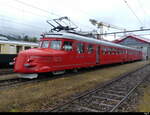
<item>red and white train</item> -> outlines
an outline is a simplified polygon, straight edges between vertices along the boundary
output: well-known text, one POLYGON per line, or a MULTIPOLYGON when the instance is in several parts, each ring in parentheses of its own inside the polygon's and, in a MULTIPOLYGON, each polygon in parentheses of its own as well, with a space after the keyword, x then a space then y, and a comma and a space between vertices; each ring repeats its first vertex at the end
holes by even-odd
POLYGON ((142 58, 142 53, 140 50, 133 48, 109 42, 95 39, 78 35, 71 33, 66 33, 56 32, 58 33, 45 34, 43 38, 40 39, 40 41, 39 48, 35 48, 23 51, 21 51, 15 59, 14 71, 20 74, 20 77, 25 78, 37 78, 39 73, 51 72, 55 74, 55 73, 64 71, 65 70, 73 69, 90 67, 103 65, 105 64, 120 63, 132 61, 141 60, 142 58))

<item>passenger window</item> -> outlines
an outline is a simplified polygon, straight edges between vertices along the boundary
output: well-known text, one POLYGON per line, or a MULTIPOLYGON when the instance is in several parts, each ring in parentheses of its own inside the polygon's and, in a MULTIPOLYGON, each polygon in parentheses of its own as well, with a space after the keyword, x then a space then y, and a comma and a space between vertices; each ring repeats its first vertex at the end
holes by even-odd
POLYGON ((62 41, 58 40, 53 40, 52 42, 51 40, 50 48, 54 49, 59 50, 61 49, 62 41))
POLYGON ((84 44, 82 43, 77 43, 77 51, 80 55, 80 53, 84 53, 84 44))
POLYGON ((66 51, 71 51, 73 49, 72 46, 72 42, 68 41, 64 41, 63 49, 66 51))
POLYGON ((43 41, 42 46, 41 44, 41 48, 48 48, 49 44, 49 41, 43 41))
POLYGON ((103 46, 102 50, 102 54, 105 55, 105 48, 103 46))
POLYGON ((88 45, 87 49, 88 51, 88 53, 92 53, 94 49, 93 50, 93 45, 88 45))

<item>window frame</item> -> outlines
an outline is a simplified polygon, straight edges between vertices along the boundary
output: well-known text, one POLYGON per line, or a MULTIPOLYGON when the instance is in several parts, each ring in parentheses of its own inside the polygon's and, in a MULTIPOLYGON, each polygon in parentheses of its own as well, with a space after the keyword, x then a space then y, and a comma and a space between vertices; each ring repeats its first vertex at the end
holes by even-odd
POLYGON ((43 40, 41 44, 40 48, 49 48, 50 42, 50 40, 43 40), (48 42, 48 46, 47 47, 43 47, 44 42, 48 42))
MULTIPOLYGON (((63 41, 61 40, 56 40, 58 39, 54 40, 51 40, 49 43, 49 47, 48 48, 56 50, 62 50, 63 41), (55 41, 60 41, 61 44, 60 45, 59 49, 55 48, 54 49, 54 45, 52 48, 52 43, 55 41)), ((55 47, 56 47, 56 46, 55 45, 55 47)))
POLYGON ((94 45, 92 44, 87 44, 87 52, 88 54, 92 54, 94 51, 94 45), (93 46, 90 48, 89 50, 89 46, 93 46), (91 51, 91 49, 92 49, 92 50, 91 51))
POLYGON ((74 49, 73 45, 73 41, 68 40, 64 40, 66 41, 63 41, 62 48, 62 50, 67 51, 73 51, 74 49), (71 44, 72 49, 70 50, 65 50, 65 48, 63 48, 65 43, 66 42, 70 42, 71 44))

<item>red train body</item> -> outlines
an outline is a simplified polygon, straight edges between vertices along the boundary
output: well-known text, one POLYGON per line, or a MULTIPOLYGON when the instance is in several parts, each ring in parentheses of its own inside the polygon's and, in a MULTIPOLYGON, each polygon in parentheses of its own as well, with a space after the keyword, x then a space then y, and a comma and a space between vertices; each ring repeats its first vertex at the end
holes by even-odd
POLYGON ((14 71, 21 74, 22 76, 20 77, 29 78, 35 78, 40 74, 38 73, 64 71, 62 70, 81 68, 107 64, 118 63, 126 62, 130 61, 141 60, 142 58, 142 52, 139 50, 132 48, 124 46, 109 42, 104 41, 82 36, 69 33, 58 33, 56 34, 48 34, 44 36, 46 37, 41 38, 39 48, 36 48, 23 51, 19 53, 15 60, 14 71))

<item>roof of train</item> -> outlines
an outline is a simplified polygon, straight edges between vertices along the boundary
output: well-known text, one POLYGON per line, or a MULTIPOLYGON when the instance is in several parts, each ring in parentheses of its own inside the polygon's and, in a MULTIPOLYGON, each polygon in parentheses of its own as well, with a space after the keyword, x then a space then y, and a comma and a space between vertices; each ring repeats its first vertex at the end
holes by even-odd
POLYGON ((120 48, 124 48, 134 50, 141 51, 139 50, 138 49, 125 46, 110 42, 101 40, 93 39, 95 38, 85 37, 83 36, 70 33, 64 33, 58 32, 60 33, 56 32, 58 33, 49 33, 45 34, 45 37, 60 38, 66 38, 70 39, 83 41, 92 43, 101 44, 108 46, 114 46, 120 48))
POLYGON ((0 44, 8 44, 21 45, 25 45, 29 46, 30 45, 34 46, 38 46, 38 43, 34 43, 21 41, 13 41, 7 40, 9 41, 0 40, 0 44))

